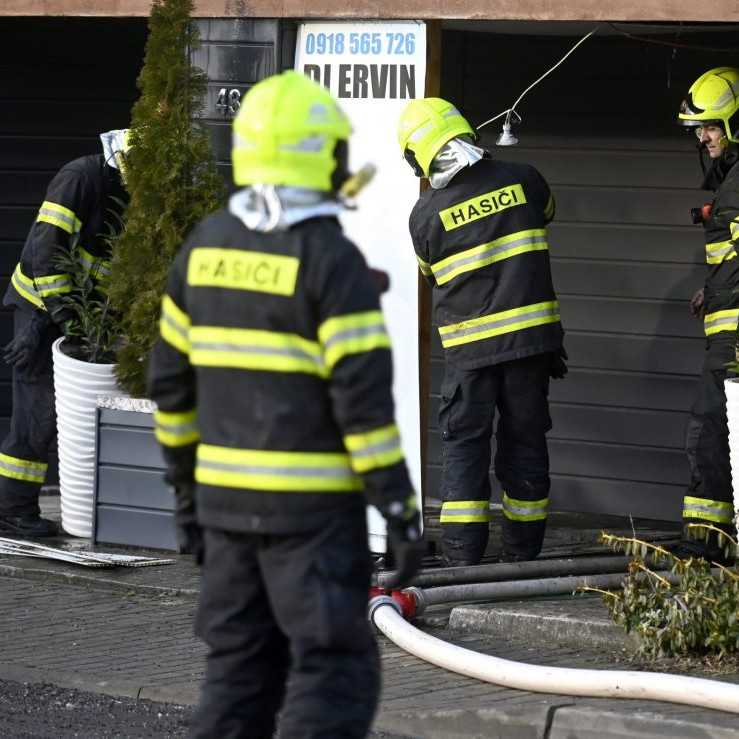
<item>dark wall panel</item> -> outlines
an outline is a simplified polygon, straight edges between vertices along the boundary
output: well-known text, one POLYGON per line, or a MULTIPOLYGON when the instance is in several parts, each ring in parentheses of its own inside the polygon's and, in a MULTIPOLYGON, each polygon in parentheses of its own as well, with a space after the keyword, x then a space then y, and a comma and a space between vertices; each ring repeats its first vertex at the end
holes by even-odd
MULTIPOLYGON (((527 94, 518 109, 523 118, 517 147, 494 147, 501 121, 482 129, 482 140, 496 158, 533 163, 549 181, 557 202, 556 220, 550 228, 550 251, 570 359, 569 377, 551 384, 551 414, 555 425, 549 434, 554 507, 679 519, 681 495, 689 477, 683 450, 684 429, 695 391, 705 345, 701 323, 691 317, 687 302, 706 276, 702 230, 690 223, 689 209, 712 199, 698 187, 701 179, 693 137, 674 125, 679 103, 694 78, 717 63, 712 54, 637 43, 617 36, 599 35, 585 42, 570 59, 527 94)), ((503 109, 569 49, 577 38, 537 34, 538 25, 532 22, 530 34, 501 35, 456 31, 443 32, 442 95, 452 100, 477 125, 503 109)), ((435 418, 444 363, 435 327, 432 346, 432 386, 429 406, 430 498, 438 497, 440 446, 435 418)), ((700 41, 709 47, 716 40, 704 35, 700 41)), ((494 498, 500 493, 493 477, 494 498)))
MULTIPOLYGON (((117 20, 69 18, 3 18, 0 28, 0 295, 4 294, 27 234, 49 182, 60 166, 74 158, 101 150, 98 134, 106 130, 128 126, 132 103, 137 96, 136 81, 142 62, 146 31, 146 19, 117 20)), ((11 409, 10 369, 0 361, 0 429, 4 434, 11 409)), ((0 313, 0 347, 11 338, 13 317, 5 308, 0 313)))

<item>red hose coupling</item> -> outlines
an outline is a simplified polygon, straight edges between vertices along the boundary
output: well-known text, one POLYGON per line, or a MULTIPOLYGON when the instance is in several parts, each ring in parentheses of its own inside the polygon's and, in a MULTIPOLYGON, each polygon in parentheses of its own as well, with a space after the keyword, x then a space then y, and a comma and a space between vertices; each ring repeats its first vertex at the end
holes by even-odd
POLYGON ((393 590, 390 595, 393 600, 400 606, 402 616, 407 620, 411 619, 416 615, 417 609, 417 601, 414 592, 411 590, 393 590))
POLYGON ((371 586, 369 590, 369 599, 370 601, 374 598, 389 594, 387 590, 378 586, 371 586))

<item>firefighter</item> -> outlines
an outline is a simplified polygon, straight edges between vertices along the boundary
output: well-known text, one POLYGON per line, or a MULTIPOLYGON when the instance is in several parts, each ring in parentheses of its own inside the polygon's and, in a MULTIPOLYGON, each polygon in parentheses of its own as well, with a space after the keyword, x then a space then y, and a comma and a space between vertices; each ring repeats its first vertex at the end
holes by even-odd
POLYGON ((705 538, 691 536, 686 526, 691 523, 708 524, 734 535, 731 473, 724 382, 728 372, 726 365, 734 360, 739 318, 739 260, 736 255, 739 237, 739 72, 737 68, 719 67, 707 71, 693 83, 678 112, 678 123, 695 131, 704 172, 703 189, 713 191, 714 197, 710 205, 699 210, 705 233, 707 272, 704 288, 696 293, 691 302, 692 313, 703 319, 706 343, 700 386, 687 427, 686 448, 691 474, 690 484, 683 501, 683 538, 673 551, 679 557, 695 556, 722 562, 726 560, 719 534, 712 532, 705 538))
POLYGON ((127 146, 127 129, 121 129, 101 134, 103 153, 78 158, 64 165, 52 179, 28 236, 4 298, 4 305, 13 307, 15 337, 4 349, 4 359, 12 368, 12 415, 9 433, 0 446, 0 535, 16 535, 28 538, 49 537, 58 534, 57 523, 40 517, 39 492, 45 480, 50 446, 54 439, 56 431, 51 345, 64 331, 64 324, 74 316, 64 300, 72 288, 71 277, 57 265, 59 255, 73 248, 94 279, 103 280, 109 270, 108 255, 109 236, 119 230, 122 209, 128 198, 120 175, 127 146))
POLYGON ((367 543, 366 502, 376 505, 387 519, 389 541, 405 579, 420 565, 419 517, 394 418, 390 345, 373 280, 359 250, 341 232, 337 191, 346 179, 350 124, 326 89, 292 71, 262 80, 247 92, 233 126, 232 170, 238 189, 225 208, 202 221, 190 234, 175 261, 162 302, 161 335, 150 358, 149 388, 158 408, 154 420, 177 501, 177 522, 182 549, 202 558, 202 586, 194 630, 209 646, 204 684, 192 728, 193 738, 272 737, 279 709, 283 737, 365 737, 372 720, 379 689, 378 654, 366 613, 372 563, 367 543))
POLYGON ((550 482, 546 433, 551 427, 548 405, 549 377, 566 373, 562 325, 550 271, 546 226, 554 214, 554 202, 547 183, 534 167, 495 160, 473 142, 478 138, 468 122, 451 103, 436 97, 411 101, 401 114, 397 131, 401 151, 417 177, 429 179, 430 187, 423 192, 410 215, 409 227, 421 273, 435 290, 435 317, 446 359, 439 414, 443 459, 441 524, 443 561, 450 566, 478 564, 485 551, 489 535, 490 466, 494 413, 498 410, 495 474, 502 488, 503 519, 501 560, 514 561, 533 559, 540 553, 545 530, 550 482))

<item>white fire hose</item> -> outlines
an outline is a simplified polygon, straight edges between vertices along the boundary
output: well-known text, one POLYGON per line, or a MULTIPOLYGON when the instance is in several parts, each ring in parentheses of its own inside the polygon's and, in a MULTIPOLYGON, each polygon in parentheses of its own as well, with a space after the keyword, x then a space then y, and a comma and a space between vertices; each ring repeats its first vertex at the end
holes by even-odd
MULTIPOLYGON (((372 597, 369 606, 369 618, 385 636, 405 651, 442 668, 459 674, 512 689, 564 695, 663 701, 726 711, 739 714, 739 685, 705 679, 661 673, 629 671, 580 669, 543 666, 512 661, 481 653, 454 645, 420 631, 403 618, 401 605, 388 594, 372 597)), ((417 593, 404 591, 400 594, 405 598, 417 599, 417 593)), ((598 577, 589 579, 591 584, 598 585, 598 577)))

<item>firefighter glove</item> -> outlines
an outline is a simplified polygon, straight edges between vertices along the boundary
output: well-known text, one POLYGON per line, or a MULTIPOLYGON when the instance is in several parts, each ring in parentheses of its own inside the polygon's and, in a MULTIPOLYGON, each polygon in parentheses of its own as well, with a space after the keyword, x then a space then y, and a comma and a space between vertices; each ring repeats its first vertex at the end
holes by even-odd
POLYGON ((394 563, 395 570, 384 586, 389 590, 400 589, 409 586, 420 568, 424 550, 421 532, 421 521, 419 513, 416 509, 408 518, 387 516, 387 531, 388 549, 394 563))
POLYGON ((193 554, 198 565, 202 564, 204 553, 204 545, 202 527, 197 523, 195 500, 195 482, 178 483, 174 486, 175 502, 175 518, 176 532, 179 554, 193 554))
POLYGON ((559 350, 551 353, 550 377, 554 379, 561 379, 565 377, 568 371, 568 368, 566 362, 568 355, 563 345, 559 350))
POLYGON ((3 357, 5 362, 20 370, 25 369, 41 345, 45 333, 51 324, 48 314, 36 309, 33 314, 31 319, 14 337, 12 341, 3 348, 3 357))
POLYGON ((697 318, 702 318, 704 314, 704 309, 705 307, 704 300, 705 302, 704 289, 702 288, 695 292, 690 301, 690 310, 693 316, 697 318))

